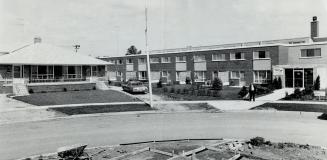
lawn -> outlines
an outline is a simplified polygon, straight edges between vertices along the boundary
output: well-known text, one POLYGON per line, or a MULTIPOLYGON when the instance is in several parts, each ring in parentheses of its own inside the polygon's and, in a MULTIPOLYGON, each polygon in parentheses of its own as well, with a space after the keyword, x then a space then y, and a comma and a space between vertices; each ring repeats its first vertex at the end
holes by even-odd
POLYGON ((87 91, 76 91, 60 92, 38 93, 31 94, 26 96, 22 96, 14 97, 14 99, 22 101, 31 104, 39 106, 52 105, 74 104, 95 103, 100 103, 121 102, 126 102, 141 101, 137 99, 120 92, 111 90, 89 90, 87 91))
MULTIPOLYGON (((180 100, 186 100, 190 101, 203 100, 238 100, 242 99, 238 94, 241 89, 242 88, 234 87, 224 86, 222 90, 219 91, 218 96, 213 96, 203 95, 191 93, 183 93, 184 88, 185 88, 190 92, 194 86, 190 85, 171 85, 173 86, 168 86, 162 88, 158 88, 154 87, 153 89, 153 93, 157 95, 164 96, 165 96, 169 99, 180 100), (172 88, 174 88, 174 91, 172 91, 172 88)), ((205 90, 210 90, 210 88, 202 88, 196 91, 205 90)))
POLYGON ((327 113, 327 105, 319 104, 305 104, 283 103, 266 103, 259 106, 253 108, 250 110, 256 110, 271 109, 275 109, 283 111, 294 111, 311 112, 322 112, 327 113))
POLYGON ((88 114, 101 113, 118 112, 137 111, 144 111, 153 110, 149 105, 145 104, 121 104, 119 105, 110 105, 88 106, 70 107, 65 107, 51 108, 49 109, 53 110, 69 115, 88 114))

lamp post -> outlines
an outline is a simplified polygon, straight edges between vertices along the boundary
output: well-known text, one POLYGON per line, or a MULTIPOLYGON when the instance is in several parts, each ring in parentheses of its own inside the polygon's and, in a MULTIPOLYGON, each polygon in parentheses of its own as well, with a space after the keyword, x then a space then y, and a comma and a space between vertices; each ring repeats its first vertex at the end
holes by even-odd
POLYGON ((147 0, 145 0, 145 50, 147 58, 147 69, 149 89, 150 106, 151 107, 153 107, 152 100, 152 92, 151 77, 150 60, 148 46, 148 20, 147 11, 148 13, 147 6, 147 0))

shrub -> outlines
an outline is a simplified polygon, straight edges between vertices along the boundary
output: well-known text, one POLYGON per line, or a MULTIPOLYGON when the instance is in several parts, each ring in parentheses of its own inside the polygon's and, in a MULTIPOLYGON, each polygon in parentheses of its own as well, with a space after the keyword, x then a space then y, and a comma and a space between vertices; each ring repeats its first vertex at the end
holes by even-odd
POLYGON ((314 90, 320 90, 320 76, 318 75, 314 83, 314 90))
POLYGON ((184 94, 188 94, 189 89, 187 88, 183 88, 183 92, 184 94))
POLYGON ((295 88, 294 91, 294 95, 293 93, 294 97, 295 98, 300 99, 302 97, 302 93, 300 89, 299 88, 295 88))
POLYGON ((177 94, 180 94, 181 93, 181 89, 179 87, 176 91, 177 94))
POLYGON ((205 93, 205 89, 201 89, 198 91, 198 95, 201 96, 205 96, 206 94, 205 93))
POLYGON ((92 89, 95 90, 96 90, 96 87, 94 85, 92 89))
POLYGON ((303 90, 303 94, 306 95, 312 95, 312 97, 314 93, 314 89, 313 86, 309 86, 305 87, 305 89, 303 90))
POLYGON ((168 88, 166 87, 164 87, 163 90, 163 92, 168 92, 168 88))
POLYGON ((161 78, 157 84, 157 88, 162 88, 162 81, 161 78))
POLYGON ((264 144, 265 143, 265 139, 262 137, 256 137, 251 139, 250 140, 250 144, 256 146, 260 146, 264 144))
POLYGON ((63 88, 63 92, 67 92, 67 88, 63 88))
POLYGON ((324 113, 316 118, 323 120, 327 120, 327 113, 324 113))
POLYGON ((190 77, 186 77, 185 82, 187 84, 191 84, 191 78, 190 77))
POLYGON ((32 93, 33 95, 34 91, 33 89, 29 89, 28 91, 31 95, 32 93))
POLYGON ((170 93, 174 93, 175 91, 175 87, 171 87, 170 93))
POLYGON ((244 85, 240 91, 239 91, 238 95, 241 97, 243 97, 247 95, 248 93, 247 87, 245 86, 244 85))
POLYGON ((213 80, 212 87, 214 90, 222 90, 223 84, 221 80, 219 79, 221 78, 216 78, 213 80))
POLYGON ((278 89, 278 79, 276 78, 274 78, 272 84, 272 85, 274 89, 278 89))
POLYGON ((273 92, 271 91, 273 90, 267 87, 265 87, 258 85, 257 87, 256 85, 257 94, 260 95, 269 93, 273 92))
POLYGON ((277 84, 278 88, 276 89, 281 89, 282 87, 282 82, 281 77, 278 77, 278 86, 277 84))

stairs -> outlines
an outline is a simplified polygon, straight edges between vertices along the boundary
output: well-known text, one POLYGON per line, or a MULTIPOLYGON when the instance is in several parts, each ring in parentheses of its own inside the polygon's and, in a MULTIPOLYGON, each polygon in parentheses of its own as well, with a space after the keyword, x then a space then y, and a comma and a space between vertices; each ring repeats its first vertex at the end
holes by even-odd
POLYGON ((96 81, 96 89, 101 90, 109 90, 109 88, 105 83, 104 81, 96 81))
POLYGON ((26 85, 25 84, 17 83, 15 84, 14 82, 13 87, 13 94, 16 96, 22 96, 29 95, 29 93, 26 85))

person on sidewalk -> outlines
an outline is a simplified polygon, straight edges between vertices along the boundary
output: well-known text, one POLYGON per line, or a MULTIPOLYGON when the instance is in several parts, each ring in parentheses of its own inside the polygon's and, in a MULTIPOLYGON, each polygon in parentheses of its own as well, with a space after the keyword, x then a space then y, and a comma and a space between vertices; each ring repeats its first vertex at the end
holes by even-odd
POLYGON ((251 100, 255 101, 256 88, 254 84, 253 86, 252 82, 249 87, 249 97, 250 97, 249 101, 253 101, 251 100))

